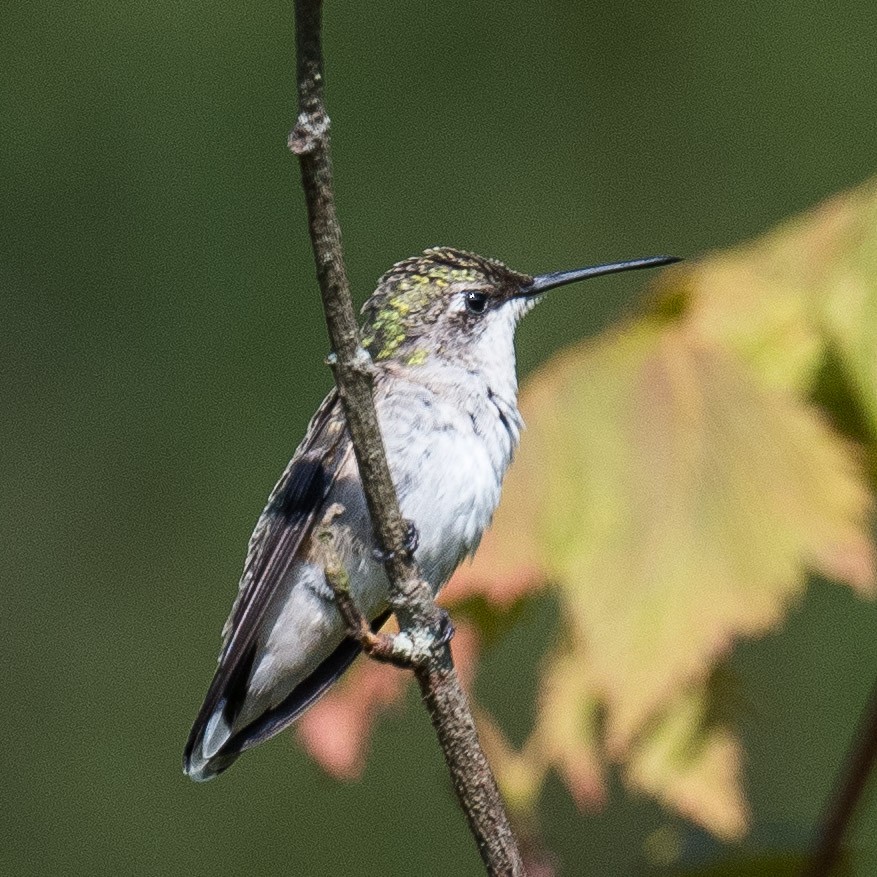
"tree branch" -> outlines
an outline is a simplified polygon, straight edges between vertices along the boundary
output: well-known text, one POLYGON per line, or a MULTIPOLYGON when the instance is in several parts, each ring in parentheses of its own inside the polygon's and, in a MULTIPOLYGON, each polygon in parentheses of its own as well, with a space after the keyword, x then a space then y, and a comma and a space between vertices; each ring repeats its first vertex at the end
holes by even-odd
POLYGON ((373 528, 386 557, 385 566, 390 584, 390 601, 402 632, 415 642, 428 642, 429 659, 415 664, 413 668, 452 777, 454 787, 489 875, 524 875, 524 867, 496 782, 480 745, 467 699, 453 666, 449 645, 442 635, 442 616, 406 545, 407 526, 403 520, 389 470, 374 405, 372 385, 374 369, 370 357, 361 346, 342 254, 340 227, 335 209, 332 170, 329 149, 329 118, 325 108, 321 40, 322 0, 295 0, 299 114, 288 145, 299 158, 317 275, 333 354, 330 360, 354 447, 373 528))
POLYGON ((859 722, 859 727, 839 775, 834 789, 820 823, 816 844, 811 858, 803 872, 803 877, 827 877, 839 862, 843 851, 843 842, 859 802, 866 788, 868 779, 877 761, 877 683, 875 683, 859 722))

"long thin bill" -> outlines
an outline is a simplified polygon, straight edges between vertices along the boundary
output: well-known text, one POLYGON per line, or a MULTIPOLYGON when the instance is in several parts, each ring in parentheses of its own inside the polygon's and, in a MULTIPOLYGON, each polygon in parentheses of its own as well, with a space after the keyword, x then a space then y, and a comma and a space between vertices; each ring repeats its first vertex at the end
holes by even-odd
POLYGON ((627 271, 658 267, 681 261, 679 257, 667 256, 655 256, 645 258, 585 267, 564 271, 555 272, 534 277, 532 283, 521 289, 521 294, 527 296, 537 295, 549 290, 586 279, 627 271))

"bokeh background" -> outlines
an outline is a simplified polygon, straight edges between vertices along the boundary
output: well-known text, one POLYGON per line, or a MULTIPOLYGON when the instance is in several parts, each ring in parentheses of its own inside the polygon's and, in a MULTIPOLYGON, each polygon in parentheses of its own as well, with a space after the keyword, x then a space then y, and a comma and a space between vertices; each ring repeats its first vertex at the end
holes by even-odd
MULTIPOLYGON (((180 750, 207 684, 254 518, 331 381, 296 166, 284 143, 295 114, 292 3, 5 3, 0 14, 0 293, 3 412, 0 428, 4 736, 0 871, 11 874, 480 874, 479 861, 451 794, 426 716, 410 707, 381 724, 363 782, 345 786, 329 780, 285 736, 253 753, 215 784, 195 786, 180 774, 180 750)), ((704 4, 686 2, 408 3, 328 4, 326 46, 338 192, 350 273, 359 302, 391 263, 436 242, 464 246, 533 272, 665 251, 691 255, 739 242, 877 169, 877 6, 869 0, 704 4)), ((755 828, 746 845, 763 849, 803 849, 877 671, 877 608, 817 580, 782 632, 739 648, 732 664, 747 695, 741 718, 755 828)), ((629 873, 668 831, 696 846, 709 843, 651 802, 616 789, 604 814, 582 817, 556 781, 543 802, 545 840, 569 873, 629 873)), ((538 308, 519 333, 520 365, 524 374, 562 345, 598 330, 635 303, 639 277, 611 278, 538 308)), ((478 681, 479 694, 512 729, 530 714, 539 649, 551 636, 552 606, 541 604, 489 653, 478 681)), ((872 795, 857 820, 858 874, 877 874, 876 807, 872 795)))

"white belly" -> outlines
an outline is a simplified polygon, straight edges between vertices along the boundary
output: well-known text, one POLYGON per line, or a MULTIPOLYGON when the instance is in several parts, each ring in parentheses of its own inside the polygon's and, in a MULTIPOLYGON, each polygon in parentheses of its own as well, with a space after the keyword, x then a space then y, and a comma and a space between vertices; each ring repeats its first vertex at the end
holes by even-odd
MULTIPOLYGON (((470 411, 440 399, 424 388, 406 387, 404 392, 380 398, 378 409, 389 461, 403 516, 415 525, 419 534, 416 557, 422 573, 436 593, 447 581, 463 558, 475 550, 499 500, 502 477, 510 460, 516 436, 500 425, 498 417, 474 417, 470 411), (485 433, 485 422, 496 422, 496 434, 485 433)), ((323 570, 311 562, 295 563, 273 603, 262 627, 260 656, 253 669, 249 687, 250 698, 239 723, 244 724, 267 707, 279 702, 338 646, 346 632, 342 620, 325 589, 323 570)), ((356 500, 348 494, 342 498, 347 511, 339 520, 359 529, 359 549, 343 553, 352 591, 361 610, 372 619, 388 606, 388 583, 382 566, 372 555, 371 529, 360 493, 356 500)))

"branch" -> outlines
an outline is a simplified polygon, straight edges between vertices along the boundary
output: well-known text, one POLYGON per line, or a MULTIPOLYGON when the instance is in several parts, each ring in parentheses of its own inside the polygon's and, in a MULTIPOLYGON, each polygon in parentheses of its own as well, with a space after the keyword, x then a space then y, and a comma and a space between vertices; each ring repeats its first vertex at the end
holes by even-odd
MULTIPOLYGON (((350 589, 349 575, 334 547, 334 535, 327 525, 316 536, 322 547, 325 580, 332 591, 339 611, 347 627, 348 635, 359 643, 365 653, 374 660, 394 665, 402 669, 414 670, 416 666, 429 660, 431 650, 417 647, 413 640, 401 633, 397 635, 376 633, 365 616, 358 607, 350 589)), ((334 518, 334 511, 330 508, 330 515, 334 518)))
POLYGON ((859 723, 859 728, 843 766, 838 780, 820 824, 817 842, 812 856, 803 873, 804 877, 828 877, 841 858, 843 841, 857 806, 867 785, 867 781, 877 761, 877 683, 874 684, 859 723))
POLYGON ((452 777, 453 784, 489 875, 524 875, 524 867, 496 782, 480 745, 469 706, 453 665, 448 642, 442 635, 442 617, 406 543, 407 527, 402 519, 377 420, 372 390, 374 365, 361 345, 342 254, 340 227, 335 209, 332 169, 329 151, 329 120, 324 101, 321 35, 322 0, 295 0, 299 114, 288 145, 299 158, 317 275, 333 354, 330 359, 355 452, 373 528, 386 558, 385 565, 390 585, 390 602, 403 633, 416 642, 428 642, 428 660, 415 662, 413 668, 452 777))

